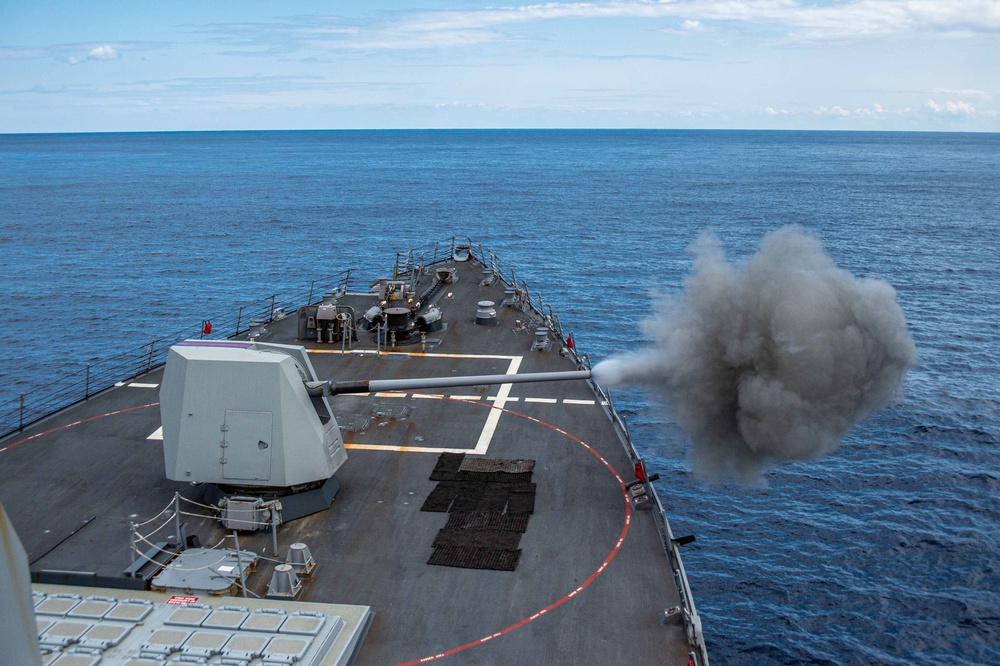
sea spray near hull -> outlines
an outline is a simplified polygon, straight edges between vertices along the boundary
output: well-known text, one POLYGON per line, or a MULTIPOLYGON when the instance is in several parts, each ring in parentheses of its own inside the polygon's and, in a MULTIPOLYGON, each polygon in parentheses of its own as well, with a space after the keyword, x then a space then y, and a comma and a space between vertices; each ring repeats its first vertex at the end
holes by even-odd
POLYGON ((595 378, 608 385, 637 384, 649 387, 666 400, 693 443, 689 455, 694 473, 710 481, 760 482, 762 470, 768 461, 814 460, 832 453, 856 422, 889 403, 899 393, 906 371, 916 363, 917 354, 893 288, 882 280, 857 278, 838 266, 824 253, 818 239, 791 225, 765 236, 757 253, 743 266, 728 264, 717 238, 705 233, 690 247, 696 263, 682 295, 667 302, 661 315, 643 321, 643 331, 655 342, 651 349, 612 358, 595 366, 595 378))

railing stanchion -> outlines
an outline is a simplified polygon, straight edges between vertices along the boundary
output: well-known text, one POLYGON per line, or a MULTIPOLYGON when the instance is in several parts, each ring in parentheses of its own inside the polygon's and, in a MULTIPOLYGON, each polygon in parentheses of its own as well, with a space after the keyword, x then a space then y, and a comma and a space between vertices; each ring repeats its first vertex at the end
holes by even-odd
POLYGON ((135 525, 134 521, 130 521, 130 542, 131 559, 130 576, 134 579, 136 576, 136 541, 137 543, 135 525))
POLYGON ((182 539, 180 519, 180 493, 175 491, 174 504, 175 505, 174 512, 174 524, 176 537, 178 541, 178 545, 183 549, 185 544, 181 543, 182 539))

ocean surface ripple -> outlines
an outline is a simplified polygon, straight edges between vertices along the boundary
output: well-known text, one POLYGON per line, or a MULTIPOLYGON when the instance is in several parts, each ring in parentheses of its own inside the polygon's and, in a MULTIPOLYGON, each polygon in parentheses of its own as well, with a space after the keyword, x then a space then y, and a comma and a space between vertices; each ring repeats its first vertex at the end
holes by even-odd
POLYGON ((8 313, 0 353, 0 409, 16 403, 18 394, 113 352, 148 345, 150 340, 275 292, 302 291, 314 277, 352 267, 365 278, 385 273, 394 252, 459 235, 481 242, 544 296, 594 361, 649 345, 638 325, 659 312, 658 297, 679 291, 692 267, 686 248, 706 229, 716 234, 730 259, 748 259, 764 234, 792 223, 817 236, 836 263, 858 277, 878 277, 894 285, 920 357, 899 400, 856 427, 829 459, 785 465, 766 473, 768 487, 705 486, 693 479, 685 455, 689 446, 667 409, 637 388, 613 391, 658 482, 675 533, 698 535, 683 552, 714 664, 1000 664, 1000 217, 1000 135, 876 133, 603 131, 409 131, 405 132, 265 132, 0 136, 0 277, 8 313))

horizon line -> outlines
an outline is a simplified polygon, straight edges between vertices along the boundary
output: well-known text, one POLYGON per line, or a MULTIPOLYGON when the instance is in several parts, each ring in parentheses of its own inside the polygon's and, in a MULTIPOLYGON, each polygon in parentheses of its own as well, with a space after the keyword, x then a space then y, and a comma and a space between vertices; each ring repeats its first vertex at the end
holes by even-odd
POLYGON ((809 128, 699 128, 599 127, 584 128, 576 127, 456 127, 450 128, 428 127, 385 127, 381 128, 326 128, 204 129, 104 130, 92 130, 0 132, 0 137, 64 135, 145 134, 249 133, 278 132, 300 132, 305 133, 334 132, 471 132, 667 132, 690 133, 701 132, 817 133, 888 134, 1000 134, 1000 131, 976 130, 904 129, 831 129, 809 128))

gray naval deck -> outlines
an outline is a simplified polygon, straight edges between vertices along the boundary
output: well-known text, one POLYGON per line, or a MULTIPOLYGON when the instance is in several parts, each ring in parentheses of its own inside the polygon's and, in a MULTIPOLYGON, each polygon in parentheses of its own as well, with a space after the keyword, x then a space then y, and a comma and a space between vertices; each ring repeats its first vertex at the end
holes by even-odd
MULTIPOLYGON (((341 487, 331 508, 281 525, 276 534, 280 554, 293 543, 307 543, 318 564, 299 601, 370 606, 376 615, 356 660, 361 664, 396 664, 438 659, 455 664, 568 663, 687 664, 690 650, 684 625, 660 622, 665 609, 679 604, 677 588, 652 512, 631 509, 625 484, 634 480, 632 463, 599 397, 585 380, 331 397, 330 401, 350 455, 336 475, 341 487), (519 545, 522 554, 514 572, 428 565, 435 537, 449 515, 420 509, 437 482, 429 480, 442 452, 463 452, 472 457, 534 460, 535 505, 519 545)), ((226 534, 204 505, 204 487, 165 480, 158 406, 162 368, 76 405, 0 442, 0 498, 27 551, 32 571, 92 572, 96 583, 120 577, 133 559, 129 524, 156 516, 179 492, 184 499, 186 534, 196 534, 205 546, 225 541, 226 534)), ((561 341, 553 339, 549 351, 532 350, 537 313, 503 305, 504 284, 481 285, 482 265, 457 262, 458 278, 437 296, 447 328, 429 335, 427 343, 378 350, 373 335, 362 332, 352 345, 297 340, 295 316, 268 324, 265 341, 305 345, 318 375, 323 379, 350 380, 574 370, 575 361, 560 354, 561 341), (485 299, 497 303, 498 326, 476 326, 476 304, 485 299)), ((241 534, 240 547, 267 556, 273 555, 270 531, 241 534)), ((250 594, 264 596, 274 564, 263 559, 247 584, 250 594)), ((372 295, 347 295, 340 300, 360 313, 373 303, 372 295)), ((148 541, 170 541, 172 522, 148 541)), ((138 531, 157 528, 162 519, 138 531)))

